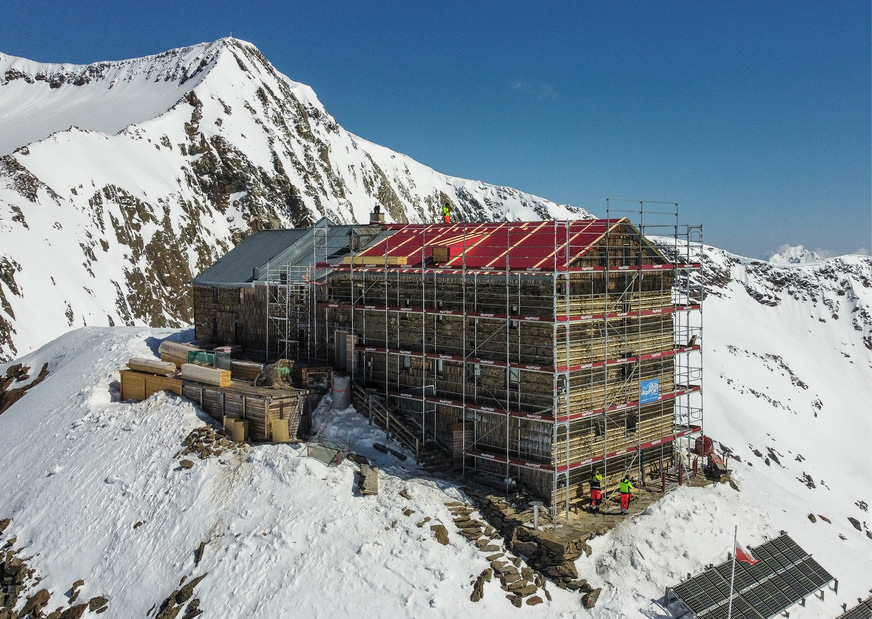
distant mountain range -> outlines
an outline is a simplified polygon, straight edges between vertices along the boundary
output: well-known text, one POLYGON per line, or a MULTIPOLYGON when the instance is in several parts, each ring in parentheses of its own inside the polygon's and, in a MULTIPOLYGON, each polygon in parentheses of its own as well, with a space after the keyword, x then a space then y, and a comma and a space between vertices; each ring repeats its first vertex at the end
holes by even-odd
POLYGON ((311 89, 280 74, 252 44, 229 38, 137 59, 81 65, 45 64, 0 54, 0 265, 0 359, 9 359, 80 325, 120 325, 180 326, 191 321, 190 279, 255 229, 306 226, 325 215, 338 223, 365 222, 377 202, 390 221, 413 222, 436 221, 442 204, 450 201, 455 220, 518 220, 591 217, 587 211, 508 188, 448 176, 347 132, 328 114, 311 89))
POLYGON ((796 264, 804 264, 821 262, 825 259, 815 252, 807 249, 803 245, 792 247, 788 247, 779 253, 777 253, 770 257, 769 262, 773 264, 783 265, 796 264))

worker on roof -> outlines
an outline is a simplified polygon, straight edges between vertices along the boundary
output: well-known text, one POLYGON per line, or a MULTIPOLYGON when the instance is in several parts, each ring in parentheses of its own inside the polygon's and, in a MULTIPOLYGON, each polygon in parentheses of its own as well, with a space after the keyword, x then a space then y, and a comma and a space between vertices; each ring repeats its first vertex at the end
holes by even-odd
POLYGON ((591 511, 595 512, 599 510, 599 506, 601 502, 601 487, 603 476, 597 468, 596 470, 592 471, 590 479, 590 489, 591 511))
POLYGON ((620 482, 620 496, 621 514, 627 514, 630 500, 630 493, 633 488, 633 486, 629 478, 625 475, 620 482))
POLYGON ((445 202, 442 207, 442 211, 443 219, 444 223, 450 223, 450 210, 449 206, 447 202, 445 202))

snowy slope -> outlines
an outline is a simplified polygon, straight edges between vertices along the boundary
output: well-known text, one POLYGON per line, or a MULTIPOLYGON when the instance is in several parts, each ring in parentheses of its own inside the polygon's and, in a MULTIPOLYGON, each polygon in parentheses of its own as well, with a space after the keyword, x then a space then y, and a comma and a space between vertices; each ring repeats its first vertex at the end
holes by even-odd
MULTIPOLYGON (((257 446, 244 453, 201 461, 185 472, 174 457, 190 429, 205 423, 193 403, 160 394, 143 403, 118 403, 117 370, 129 356, 152 354, 163 337, 185 338, 185 332, 130 328, 76 330, 19 361, 36 370, 48 361, 52 373, 0 417, 0 432, 9 444, 0 481, 0 518, 14 518, 4 540, 13 534, 58 604, 74 579, 85 578, 82 597, 109 596, 109 616, 141 616, 177 588, 180 578, 208 574, 195 591, 208 616, 329 616, 351 612, 359 616, 492 616, 515 611, 495 582, 487 584, 482 602, 469 602, 473 579, 488 565, 484 555, 457 534, 444 502, 465 498, 461 490, 370 448, 379 435, 351 410, 323 417, 332 438, 367 456, 382 469, 380 496, 356 496, 353 462, 329 469, 292 446, 257 446), (450 545, 440 546, 426 527, 415 526, 427 516, 450 530, 450 545), (207 541, 203 562, 195 568, 194 552, 201 541, 207 541)), ((665 587, 726 558, 737 525, 742 543, 755 546, 785 530, 839 580, 839 591, 790 610, 792 617, 833 617, 872 588, 872 538, 868 528, 872 486, 870 399, 872 352, 864 340, 872 331, 872 259, 852 255, 817 265, 783 269, 706 247, 708 294, 704 308, 705 432, 739 458, 730 461, 739 492, 722 483, 702 489, 683 487, 590 544, 594 553, 575 562, 580 576, 604 589, 590 617, 669 617, 660 605, 665 587)), ((551 586, 552 601, 523 611, 534 616, 578 617, 581 597, 551 586)))
POLYGON ((42 64, 0 54, 0 298, 0 360, 32 350, 72 328, 87 325, 179 326, 191 323, 190 280, 255 229, 308 225, 325 215, 338 223, 366 220, 377 201, 390 221, 435 221, 443 201, 451 202, 456 219, 475 220, 589 217, 583 209, 564 206, 516 190, 448 176, 347 132, 327 113, 312 89, 277 72, 253 45, 234 39, 224 39, 148 57, 86 66, 42 64))

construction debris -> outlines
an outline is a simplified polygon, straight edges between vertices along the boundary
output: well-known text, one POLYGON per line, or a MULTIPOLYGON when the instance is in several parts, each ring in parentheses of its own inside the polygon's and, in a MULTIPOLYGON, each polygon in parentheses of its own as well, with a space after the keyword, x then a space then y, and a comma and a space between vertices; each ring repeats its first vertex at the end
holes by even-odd
POLYGON ((359 490, 362 496, 379 494, 378 473, 379 471, 377 467, 373 467, 367 464, 361 464, 360 469, 359 490))

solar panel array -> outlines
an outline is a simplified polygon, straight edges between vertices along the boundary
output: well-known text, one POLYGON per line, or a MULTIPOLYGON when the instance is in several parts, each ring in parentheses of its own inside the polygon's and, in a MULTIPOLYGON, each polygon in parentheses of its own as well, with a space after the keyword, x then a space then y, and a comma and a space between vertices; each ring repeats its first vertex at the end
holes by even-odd
MULTIPOLYGON (((803 599, 827 586, 834 578, 786 534, 782 535, 751 550, 757 561, 754 565, 736 561, 731 618, 738 619, 767 619, 778 615, 803 599)), ((728 561, 668 590, 691 612, 700 619, 726 619, 729 605, 732 561, 728 561)))
POLYGON ((872 597, 869 597, 856 606, 848 610, 843 614, 836 619, 872 619, 872 597))

